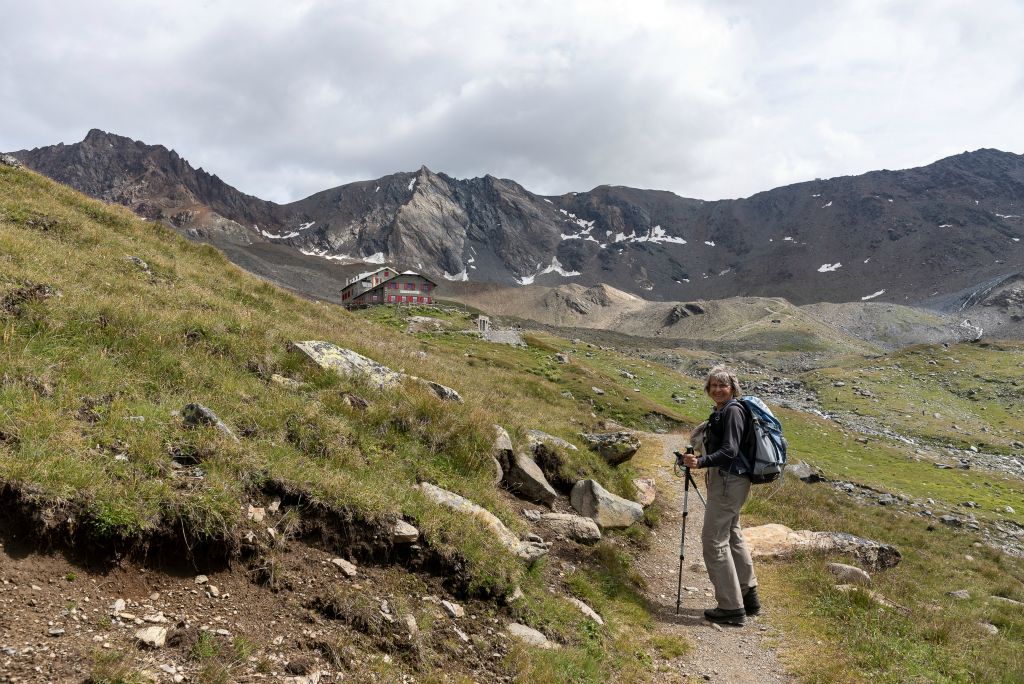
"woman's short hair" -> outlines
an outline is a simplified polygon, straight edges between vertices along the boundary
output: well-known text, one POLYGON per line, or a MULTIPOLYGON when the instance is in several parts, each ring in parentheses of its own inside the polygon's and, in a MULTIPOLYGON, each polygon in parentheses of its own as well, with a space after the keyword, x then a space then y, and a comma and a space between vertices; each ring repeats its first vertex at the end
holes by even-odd
POLYGON ((704 391, 708 395, 712 379, 731 386, 733 398, 739 399, 742 394, 740 384, 737 376, 734 371, 723 365, 719 365, 710 369, 704 384, 704 391))

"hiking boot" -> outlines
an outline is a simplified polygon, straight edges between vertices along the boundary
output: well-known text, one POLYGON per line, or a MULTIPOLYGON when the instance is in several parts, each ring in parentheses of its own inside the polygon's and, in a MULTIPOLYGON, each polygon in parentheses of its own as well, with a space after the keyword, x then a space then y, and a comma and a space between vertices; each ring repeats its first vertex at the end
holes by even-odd
POLYGON ((761 608, 756 586, 749 588, 743 595, 743 601, 745 613, 748 616, 752 616, 756 615, 760 612, 761 608))
POLYGON ((745 624, 745 613, 744 609, 727 610, 716 607, 712 609, 706 609, 703 614, 709 622, 721 624, 725 624, 741 626, 745 624))

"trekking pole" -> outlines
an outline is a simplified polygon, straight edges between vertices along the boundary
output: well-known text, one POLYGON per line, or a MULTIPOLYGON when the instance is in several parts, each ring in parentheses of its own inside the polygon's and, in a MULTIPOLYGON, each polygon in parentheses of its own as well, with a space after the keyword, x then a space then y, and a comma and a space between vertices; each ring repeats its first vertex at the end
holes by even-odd
MULTIPOLYGON (((695 492, 702 503, 706 506, 706 502, 700 493, 689 467, 683 467, 684 477, 684 490, 683 513, 679 557, 677 592, 676 614, 680 613, 682 584, 682 574, 685 557, 685 548, 686 526, 688 514, 688 501, 691 482, 693 484, 695 492)), ((682 461, 683 454, 676 452, 677 460, 676 464, 677 468, 682 461)), ((686 450, 686 454, 693 454, 693 446, 688 446, 686 450)))

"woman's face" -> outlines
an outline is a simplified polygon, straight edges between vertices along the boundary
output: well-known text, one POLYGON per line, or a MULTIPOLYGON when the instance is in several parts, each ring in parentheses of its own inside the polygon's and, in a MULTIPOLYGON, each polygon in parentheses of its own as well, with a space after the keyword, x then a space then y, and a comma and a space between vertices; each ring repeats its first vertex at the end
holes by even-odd
POLYGON ((709 383, 708 394, 719 407, 724 404, 732 398, 732 390, 731 386, 728 382, 724 382, 713 377, 709 383))

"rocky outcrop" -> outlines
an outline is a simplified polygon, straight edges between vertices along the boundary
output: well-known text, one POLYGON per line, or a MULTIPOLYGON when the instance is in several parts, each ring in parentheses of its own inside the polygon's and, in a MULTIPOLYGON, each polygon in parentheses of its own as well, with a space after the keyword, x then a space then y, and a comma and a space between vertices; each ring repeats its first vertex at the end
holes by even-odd
POLYGON ((640 448, 641 444, 639 439, 633 433, 626 431, 607 433, 581 433, 580 437, 610 465, 615 466, 630 460, 640 448))
POLYGON ((323 341, 303 341, 294 343, 294 347, 305 354, 321 367, 334 371, 343 377, 359 377, 378 389, 386 389, 398 387, 406 378, 424 385, 440 399, 462 403, 462 399, 456 390, 436 382, 397 372, 388 367, 358 353, 323 341))
POLYGON ((461 496, 429 483, 422 483, 416 486, 427 498, 443 506, 475 518, 492 531, 501 544, 521 558, 530 562, 547 554, 550 544, 533 540, 521 541, 492 513, 461 496))
POLYGON ((570 502, 573 508, 581 514, 593 519, 602 529, 619 529, 626 528, 639 521, 643 518, 643 509, 638 503, 630 501, 609 492, 593 479, 588 479, 577 482, 570 493, 570 502))
POLYGON ((528 456, 524 454, 515 454, 510 461, 509 466, 504 475, 503 483, 507 489, 520 498, 543 504, 550 507, 554 502, 558 494, 551 485, 538 465, 528 456))
POLYGON ((594 544, 601 540, 601 530, 595 521, 591 518, 571 514, 557 513, 545 513, 540 516, 540 522, 553 532, 557 538, 563 538, 584 544, 594 544))
POLYGON ((743 535, 753 558, 784 558, 800 552, 812 551, 826 553, 840 553, 849 555, 864 565, 876 569, 885 569, 894 567, 901 561, 901 554, 895 547, 869 540, 846 533, 803 530, 795 531, 781 524, 768 524, 744 529, 743 535))

